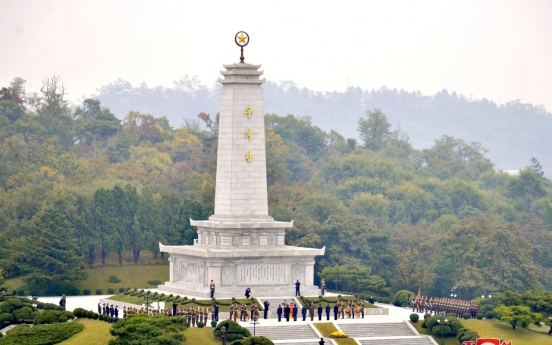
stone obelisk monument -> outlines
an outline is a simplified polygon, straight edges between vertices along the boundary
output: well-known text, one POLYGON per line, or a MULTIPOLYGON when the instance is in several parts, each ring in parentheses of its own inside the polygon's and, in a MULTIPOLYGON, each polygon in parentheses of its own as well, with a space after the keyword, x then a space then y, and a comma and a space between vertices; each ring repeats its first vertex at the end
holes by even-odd
POLYGON ((318 287, 313 285, 315 256, 324 255, 325 248, 320 249, 285 246, 285 229, 293 226, 293 222, 278 222, 268 215, 263 95, 260 65, 244 63, 243 49, 249 42, 249 36, 244 32, 239 32, 234 39, 241 48, 240 63, 224 65, 225 71, 220 71, 224 78, 219 80, 222 85, 219 126, 216 181, 215 214, 204 221, 191 221, 191 225, 198 227, 198 238, 192 246, 160 246, 160 252, 169 253, 170 271, 170 281, 158 287, 160 291, 186 296, 209 297, 209 284, 212 279, 216 286, 215 298, 242 297, 246 288, 251 288, 253 296, 260 297, 294 296, 296 280, 301 281, 301 295, 318 295, 318 287))

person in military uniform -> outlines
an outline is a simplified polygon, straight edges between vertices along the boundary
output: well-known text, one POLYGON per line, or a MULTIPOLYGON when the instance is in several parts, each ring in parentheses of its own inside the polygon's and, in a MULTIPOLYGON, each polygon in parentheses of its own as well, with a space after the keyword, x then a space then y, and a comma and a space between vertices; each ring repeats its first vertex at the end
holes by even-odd
POLYGON ((326 288, 326 285, 325 280, 323 277, 321 280, 320 287, 321 291, 321 295, 324 296, 326 288))
POLYGON ((311 319, 312 322, 314 319, 314 309, 315 311, 314 303, 312 302, 310 302, 309 311, 309 315, 311 319))
POLYGON ((269 306, 270 304, 269 302, 265 300, 263 304, 264 306, 264 319, 267 319, 267 314, 269 310, 269 306))
POLYGON ((215 284, 213 280, 210 281, 210 287, 209 285, 210 290, 210 294, 211 298, 214 298, 215 288, 215 284))

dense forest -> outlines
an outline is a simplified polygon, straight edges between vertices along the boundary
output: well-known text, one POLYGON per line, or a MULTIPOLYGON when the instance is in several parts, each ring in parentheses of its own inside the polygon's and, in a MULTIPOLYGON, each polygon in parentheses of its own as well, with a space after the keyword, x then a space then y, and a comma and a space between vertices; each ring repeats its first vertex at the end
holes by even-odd
MULTIPOLYGON (((314 125, 308 117, 265 115, 269 211, 277 220, 294 220, 294 228, 288 230, 287 241, 292 246, 327 247, 326 255, 317 259, 316 271, 329 281, 329 286, 352 292, 369 290, 382 293, 406 289, 432 295, 448 295, 453 288, 465 299, 490 291, 552 289, 552 222, 551 185, 537 159, 526 157, 526 168, 514 176, 496 171, 482 144, 444 135, 426 149, 414 149, 408 133, 391 122, 382 109, 367 107, 355 121, 356 139, 314 125)), ((0 90, 0 215, 0 267, 5 278, 24 276, 29 283, 50 283, 59 280, 86 279, 86 268, 105 264, 107 255, 117 255, 120 265, 137 261, 144 252, 161 259, 157 244, 191 244, 197 234, 188 219, 205 219, 213 213, 218 126, 217 115, 197 109, 196 118, 175 129, 166 117, 154 117, 139 107, 128 111, 121 121, 97 99, 87 99, 74 108, 65 100, 65 89, 58 77, 45 79, 40 98, 27 110, 21 97, 24 80, 18 79, 0 90)))
MULTIPOLYGON (((360 138, 356 130, 358 118, 368 109, 379 108, 385 113, 390 123, 400 127, 410 135, 413 147, 417 149, 431 148, 435 140, 447 135, 469 142, 479 142, 488 150, 487 154, 497 169, 523 169, 529 157, 537 157, 548 172, 547 167, 552 167, 552 157, 546 150, 552 146, 552 137, 548 135, 548 129, 552 127, 552 115, 544 107, 521 103, 518 99, 500 105, 486 99, 477 99, 444 90, 432 95, 424 95, 420 93, 383 87, 376 90, 364 90, 357 87, 349 87, 345 92, 315 92, 306 88, 301 88, 291 81, 276 83, 268 81, 263 84, 265 103, 265 112, 283 115, 293 114, 297 117, 311 117, 313 124, 328 132, 333 129, 346 137, 360 138)), ((92 98, 97 99, 121 119, 131 110, 139 110, 157 117, 166 116, 173 126, 182 126, 184 118, 193 119, 200 112, 217 114, 219 105, 220 83, 210 88, 202 84, 197 77, 186 76, 174 81, 172 87, 149 87, 146 83, 136 86, 121 79, 100 88, 92 98)))

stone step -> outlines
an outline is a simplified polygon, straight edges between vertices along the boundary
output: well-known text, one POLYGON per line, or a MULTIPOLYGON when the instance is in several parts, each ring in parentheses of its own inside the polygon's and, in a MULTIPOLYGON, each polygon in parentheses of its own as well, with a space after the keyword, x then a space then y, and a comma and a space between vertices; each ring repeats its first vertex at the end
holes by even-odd
MULTIPOLYGON (((256 327, 255 332, 255 336, 264 336, 274 341, 277 340, 284 340, 307 339, 317 339, 318 337, 312 328, 308 325, 294 325, 293 327, 277 326, 272 326, 256 327)), ((247 327, 252 335, 253 333, 253 327, 247 327)))
POLYGON ((398 323, 336 323, 342 331, 350 337, 358 338, 371 337, 380 337, 403 336, 413 336, 418 334, 411 329, 406 323, 402 322, 398 323))
MULTIPOLYGON (((287 342, 289 341, 277 342, 276 341, 275 345, 319 345, 319 338, 318 340, 306 341, 302 342, 304 341, 299 342, 295 341, 287 342)), ((331 340, 325 339, 325 343, 327 344, 331 344, 330 341, 331 340)))
POLYGON ((416 337, 389 338, 370 339, 356 340, 362 345, 432 345, 436 344, 428 337, 424 336, 418 336, 416 337))

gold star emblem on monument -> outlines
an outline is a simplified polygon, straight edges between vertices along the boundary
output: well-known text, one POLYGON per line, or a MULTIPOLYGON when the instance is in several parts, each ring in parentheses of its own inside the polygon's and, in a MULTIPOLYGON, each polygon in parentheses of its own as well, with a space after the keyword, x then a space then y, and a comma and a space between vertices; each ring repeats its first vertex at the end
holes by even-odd
POLYGON ((235 42, 241 49, 240 63, 244 63, 244 56, 243 54, 244 50, 243 48, 248 45, 249 41, 249 36, 246 32, 242 31, 240 31, 236 34, 235 38, 235 42))

